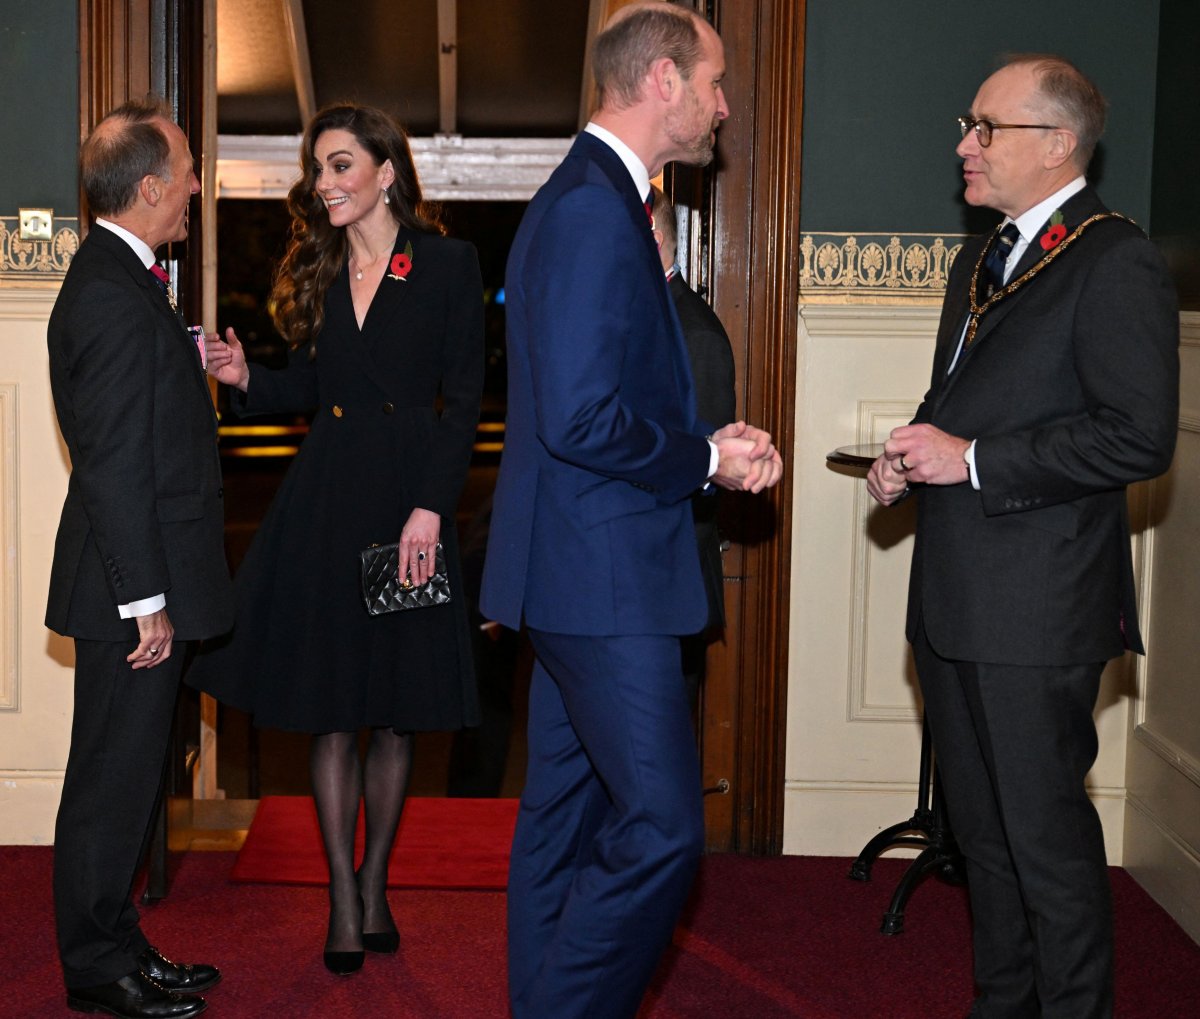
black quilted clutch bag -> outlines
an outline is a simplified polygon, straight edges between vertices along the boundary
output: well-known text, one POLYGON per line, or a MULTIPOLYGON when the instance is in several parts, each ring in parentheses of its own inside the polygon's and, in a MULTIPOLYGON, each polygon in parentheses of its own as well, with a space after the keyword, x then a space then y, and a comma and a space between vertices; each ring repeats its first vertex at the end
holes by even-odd
POLYGON ((361 591, 368 614, 377 615, 396 611, 447 604, 451 599, 442 544, 437 544, 435 553, 434 573, 424 585, 415 586, 407 579, 403 584, 398 581, 398 543, 385 545, 373 545, 361 552, 361 591))

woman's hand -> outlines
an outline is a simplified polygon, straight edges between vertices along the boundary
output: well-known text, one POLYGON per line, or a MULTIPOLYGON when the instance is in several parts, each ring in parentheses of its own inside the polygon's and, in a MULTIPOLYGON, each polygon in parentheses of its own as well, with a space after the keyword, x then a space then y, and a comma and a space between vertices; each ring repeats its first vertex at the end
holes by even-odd
POLYGON ((244 393, 248 390, 249 372, 244 352, 233 328, 229 326, 226 330, 226 340, 222 341, 217 333, 205 334, 206 367, 207 373, 221 383, 238 389, 244 393))
POLYGON ((402 585, 407 576, 414 586, 420 586, 427 582, 434 572, 435 562, 435 550, 440 538, 441 517, 436 513, 419 507, 413 510, 401 533, 399 545, 398 579, 402 585))

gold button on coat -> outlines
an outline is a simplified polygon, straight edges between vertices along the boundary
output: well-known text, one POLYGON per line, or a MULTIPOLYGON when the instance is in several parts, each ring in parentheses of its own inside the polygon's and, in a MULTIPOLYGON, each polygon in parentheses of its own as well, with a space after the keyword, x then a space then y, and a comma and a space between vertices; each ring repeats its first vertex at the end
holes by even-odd
POLYGON ((340 418, 343 416, 343 412, 342 408, 338 405, 334 405, 332 408, 332 412, 334 416, 340 418))

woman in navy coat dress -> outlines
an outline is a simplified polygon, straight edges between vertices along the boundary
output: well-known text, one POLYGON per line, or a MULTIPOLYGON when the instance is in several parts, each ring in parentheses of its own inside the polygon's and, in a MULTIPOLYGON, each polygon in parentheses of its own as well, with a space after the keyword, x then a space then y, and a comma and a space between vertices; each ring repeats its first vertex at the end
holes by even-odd
POLYGON ((237 623, 230 639, 200 658, 189 682, 252 715, 258 726, 310 732, 312 786, 330 870, 330 916, 324 962, 337 974, 360 968, 364 950, 395 952, 399 939, 386 900, 387 865, 404 801, 415 730, 450 730, 477 723, 478 708, 462 591, 454 517, 474 441, 483 379, 483 301, 475 248, 443 236, 435 209, 423 202, 406 136, 389 115, 371 108, 342 105, 322 109, 307 128, 301 147, 302 176, 289 193, 292 237, 271 292, 276 322, 293 349, 286 370, 248 365, 233 330, 208 346, 208 372, 233 389, 233 406, 241 414, 314 411, 312 426, 237 575, 237 623), (370 617, 359 596, 359 554, 366 546, 400 541, 400 573, 422 584, 433 570, 435 545, 444 547, 453 600, 444 605, 370 617), (360 795, 365 803, 366 853, 356 873, 353 846, 360 795), (358 731, 372 732, 364 762, 358 758, 358 731))

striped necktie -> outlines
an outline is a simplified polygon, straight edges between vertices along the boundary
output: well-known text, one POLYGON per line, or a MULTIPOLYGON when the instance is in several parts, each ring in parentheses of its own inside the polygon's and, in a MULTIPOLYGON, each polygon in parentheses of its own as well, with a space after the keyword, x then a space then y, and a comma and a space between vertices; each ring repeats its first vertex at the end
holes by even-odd
POLYGON ((1004 286, 1006 264, 1020 233, 1014 223, 1010 222, 1004 226, 986 257, 985 266, 988 277, 987 291, 985 296, 989 297, 1004 286))

